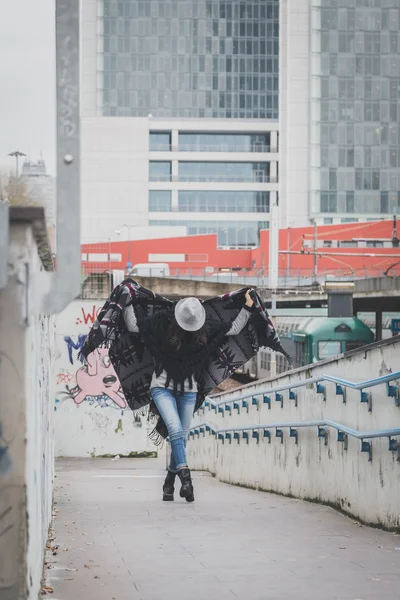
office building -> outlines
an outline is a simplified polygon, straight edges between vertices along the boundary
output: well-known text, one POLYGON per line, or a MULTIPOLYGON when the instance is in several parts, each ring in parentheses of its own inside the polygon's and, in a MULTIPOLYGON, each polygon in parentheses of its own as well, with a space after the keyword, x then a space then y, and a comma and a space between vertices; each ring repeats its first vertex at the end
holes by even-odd
POLYGON ((113 236, 115 231, 135 226, 151 237, 158 228, 184 226, 189 234, 217 232, 221 247, 257 246, 260 229, 269 227, 269 206, 279 200, 281 226, 305 225, 313 220, 322 223, 381 218, 400 210, 398 117, 400 93, 398 0, 110 0, 82 0, 82 143, 83 240, 94 241, 113 236))
POLYGON ((280 195, 284 207, 286 224, 290 226, 290 214, 293 206, 301 207, 301 212, 319 223, 329 223, 380 219, 400 212, 400 150, 399 129, 400 105, 400 42, 399 31, 400 3, 396 0, 281 0, 280 45, 281 82, 280 87, 280 195))
POLYGON ((22 166, 20 178, 24 181, 28 192, 33 201, 39 205, 44 207, 46 216, 47 226, 54 229, 56 223, 55 204, 55 190, 56 182, 54 177, 47 173, 45 160, 41 159, 36 162, 29 160, 25 160, 22 166))
POLYGON ((83 5, 83 41, 82 54, 83 76, 83 236, 90 239, 134 222, 140 227, 185 226, 189 234, 217 232, 222 246, 253 246, 258 244, 260 229, 268 227, 270 203, 278 199, 278 140, 279 2, 275 0, 220 1, 196 0, 116 1, 92 2, 88 0, 83 5))

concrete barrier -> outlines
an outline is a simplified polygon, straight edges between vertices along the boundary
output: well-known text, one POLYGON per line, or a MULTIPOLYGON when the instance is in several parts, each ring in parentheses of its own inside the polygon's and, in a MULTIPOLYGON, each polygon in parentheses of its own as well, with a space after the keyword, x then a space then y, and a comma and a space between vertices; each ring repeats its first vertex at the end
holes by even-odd
POLYGON ((231 283, 213 281, 211 276, 207 281, 203 280, 155 277, 151 277, 135 276, 134 279, 140 284, 156 293, 167 296, 177 297, 194 296, 202 298, 217 296, 243 287, 243 284, 234 281, 231 283))
POLYGON ((0 551, 0 596, 3 600, 36 599, 40 590, 44 553, 51 516, 54 447, 52 373, 54 362, 54 328, 53 317, 39 314, 37 287, 39 274, 44 268, 51 269, 52 261, 45 231, 43 209, 29 208, 29 215, 22 208, 11 213, 8 265, 8 285, 0 293, 0 551), (37 216, 42 226, 38 228, 37 216))
POLYGON ((241 388, 234 392, 215 396, 213 400, 223 405, 216 409, 211 406, 201 410, 194 422, 198 432, 188 444, 190 467, 210 471, 222 481, 329 504, 365 522, 395 530, 400 530, 400 487, 399 436, 392 438, 390 450, 388 437, 360 440, 337 432, 334 428, 313 426, 305 427, 278 427, 279 424, 315 422, 327 419, 358 431, 367 432, 397 428, 400 433, 400 410, 396 388, 399 382, 392 381, 389 388, 383 384, 363 390, 346 388, 343 396, 334 382, 308 383, 308 379, 321 377, 325 374, 345 380, 359 382, 399 371, 400 359, 400 337, 396 337, 337 358, 284 374, 274 380, 265 380, 241 388), (210 423, 216 429, 231 429, 231 435, 214 435, 203 427, 200 434, 199 423, 210 423), (252 437, 251 427, 263 425, 268 430, 270 437, 264 437, 264 429, 259 430, 259 439, 252 437), (234 428, 249 426, 248 436, 243 437, 243 432, 233 436, 234 428), (276 394, 267 391, 276 386, 286 388, 276 394), (244 404, 237 399, 244 395, 252 395, 244 404), (304 387, 292 388, 300 382, 304 383, 304 387), (230 409, 226 409, 225 403, 229 403, 230 409))

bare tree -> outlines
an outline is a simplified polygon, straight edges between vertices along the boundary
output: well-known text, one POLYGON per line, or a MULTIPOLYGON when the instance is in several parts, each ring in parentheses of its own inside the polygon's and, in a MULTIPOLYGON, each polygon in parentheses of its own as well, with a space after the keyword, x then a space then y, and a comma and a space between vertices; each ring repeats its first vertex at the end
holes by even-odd
POLYGON ((16 205, 40 205, 38 198, 34 197, 32 193, 30 193, 25 182, 21 178, 11 174, 0 173, 0 202, 15 206, 16 205))

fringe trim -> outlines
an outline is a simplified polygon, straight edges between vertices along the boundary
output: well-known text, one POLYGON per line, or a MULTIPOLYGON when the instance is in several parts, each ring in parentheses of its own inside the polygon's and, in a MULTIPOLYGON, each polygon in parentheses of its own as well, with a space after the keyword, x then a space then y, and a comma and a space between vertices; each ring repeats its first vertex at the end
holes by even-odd
POLYGON ((161 436, 155 427, 148 435, 148 437, 153 443, 155 445, 161 449, 163 446, 165 442, 164 438, 161 436))
POLYGON ((149 405, 140 408, 133 411, 134 415, 140 416, 146 418, 147 422, 154 426, 148 435, 148 437, 153 444, 161 449, 163 447, 165 440, 158 431, 157 427, 160 417, 160 416, 156 414, 151 411, 149 405))

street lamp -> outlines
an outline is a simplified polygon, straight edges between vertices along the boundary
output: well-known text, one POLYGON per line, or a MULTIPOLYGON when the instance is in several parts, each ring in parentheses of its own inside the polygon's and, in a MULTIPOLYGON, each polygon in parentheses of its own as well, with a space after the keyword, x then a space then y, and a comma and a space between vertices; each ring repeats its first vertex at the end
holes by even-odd
POLYGON ((14 157, 16 160, 16 176, 18 179, 19 173, 19 158, 25 156, 26 156, 26 154, 17 150, 8 154, 8 156, 14 157))

